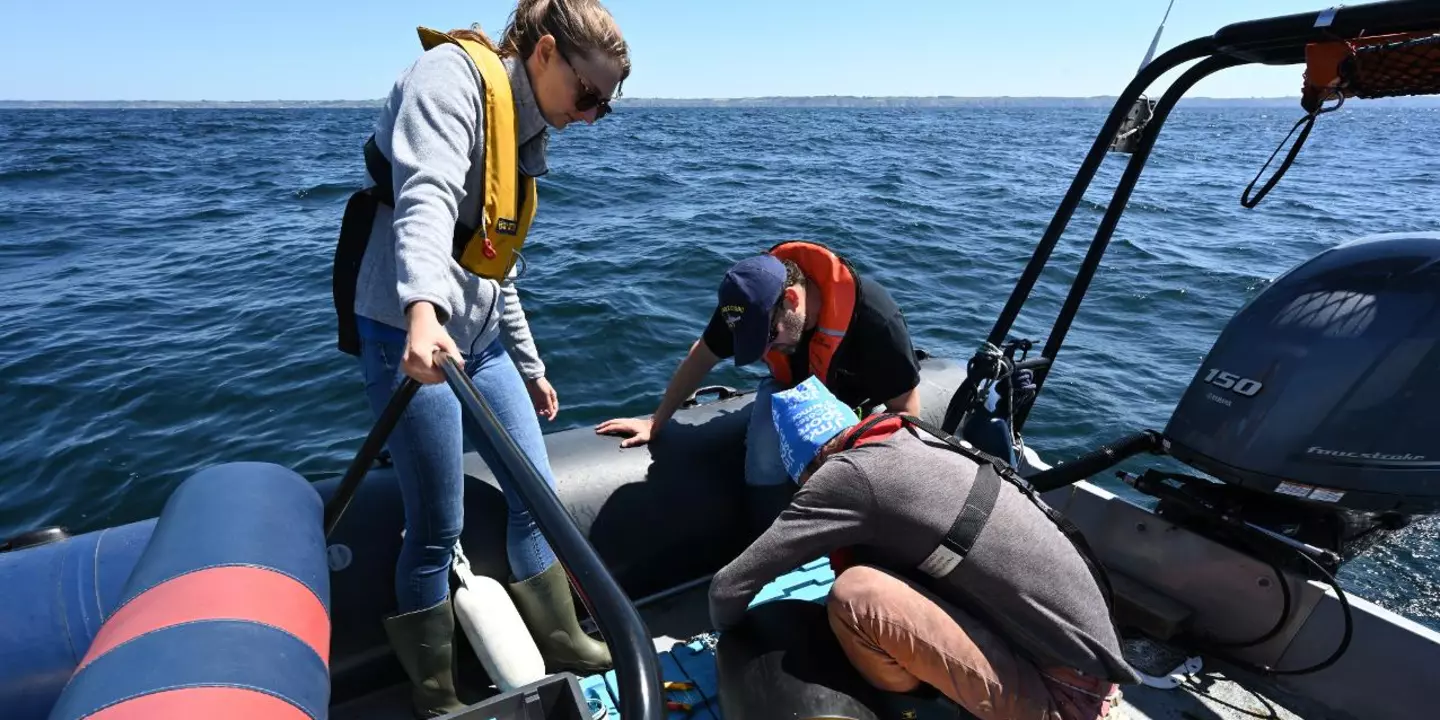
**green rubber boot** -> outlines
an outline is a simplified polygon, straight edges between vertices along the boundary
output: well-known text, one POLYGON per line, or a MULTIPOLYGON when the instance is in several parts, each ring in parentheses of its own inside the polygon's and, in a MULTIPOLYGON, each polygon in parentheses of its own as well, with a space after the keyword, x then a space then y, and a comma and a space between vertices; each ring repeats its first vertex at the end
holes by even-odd
POLYGON ((584 676, 612 669, 612 659, 607 645, 590 637, 579 626, 566 573, 558 561, 542 572, 524 581, 509 584, 508 589, 546 664, 548 672, 571 671, 584 676))
POLYGON ((385 618, 384 626, 391 645, 411 682, 412 709, 416 718, 435 718, 466 708, 456 696, 452 671, 454 661, 452 641, 454 628, 454 617, 449 597, 430 608, 385 618))

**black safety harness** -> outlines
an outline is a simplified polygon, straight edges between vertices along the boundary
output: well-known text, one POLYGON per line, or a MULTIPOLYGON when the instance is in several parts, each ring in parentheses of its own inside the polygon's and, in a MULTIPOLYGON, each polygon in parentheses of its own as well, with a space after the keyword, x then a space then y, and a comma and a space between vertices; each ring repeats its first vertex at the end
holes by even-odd
POLYGON ((1043 502, 1032 487, 1006 463, 913 416, 897 413, 881 413, 869 418, 848 435, 842 446, 842 451, 851 449, 866 432, 887 419, 896 418, 941 440, 952 450, 977 463, 978 467, 975 478, 952 525, 935 549, 916 569, 937 580, 954 571, 974 547, 993 511, 1004 482, 1014 485, 1042 511, 1080 552, 1102 593, 1113 620, 1112 588, 1107 575, 1078 527, 1069 519, 1043 502))

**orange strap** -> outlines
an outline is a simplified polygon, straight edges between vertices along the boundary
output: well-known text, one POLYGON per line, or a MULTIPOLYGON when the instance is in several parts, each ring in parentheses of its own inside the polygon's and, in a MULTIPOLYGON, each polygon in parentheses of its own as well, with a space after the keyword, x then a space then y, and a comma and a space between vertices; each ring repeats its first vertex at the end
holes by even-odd
POLYGON ((1435 32, 1411 32, 1390 34, 1344 40, 1325 41, 1307 44, 1305 52, 1306 67, 1302 89, 1302 107, 1313 114, 1325 100, 1337 95, 1342 97, 1349 94, 1352 79, 1347 72, 1347 65, 1351 64, 1359 48, 1388 44, 1432 36, 1435 32))

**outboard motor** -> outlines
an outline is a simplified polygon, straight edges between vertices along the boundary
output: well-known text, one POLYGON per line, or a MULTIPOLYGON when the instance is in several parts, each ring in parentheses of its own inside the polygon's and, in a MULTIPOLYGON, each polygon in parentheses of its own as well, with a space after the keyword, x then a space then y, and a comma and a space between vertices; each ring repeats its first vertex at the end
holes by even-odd
POLYGON ((1120 474, 1133 487, 1160 498, 1157 514, 1249 551, 1256 541, 1281 543, 1309 558, 1287 553, 1286 569, 1321 578, 1417 518, 1440 512, 1440 383, 1440 295, 1440 233, 1376 235, 1329 249, 1282 275, 1235 314, 1201 364, 1163 432, 1144 431, 1028 478, 1038 490, 1047 491, 1097 474, 1142 451, 1170 455, 1210 478, 1151 469, 1139 476, 1120 474))
MULTIPOLYGON (((1204 488, 1233 520, 1247 522, 1324 551, 1329 571, 1409 523, 1413 517, 1440 511, 1440 384, 1440 263, 1440 234, 1377 235, 1327 250, 1283 275, 1235 314, 1201 365, 1164 430, 1168 454, 1224 483, 1220 488, 1204 488)), ((1160 514, 1184 512, 1171 502, 1162 504, 1160 514)))
POLYGON ((1036 491, 1046 493, 1106 471, 1139 454, 1168 455, 1189 467, 1176 472, 1150 467, 1139 474, 1115 473, 1133 487, 1160 500, 1153 511, 1172 526, 1205 537, 1237 553, 1269 564, 1279 577, 1283 606, 1269 631, 1241 642, 1165 625, 1166 612, 1208 616, 1210 632, 1225 624, 1224 598, 1251 585, 1248 576, 1231 574, 1219 552, 1207 555, 1220 565, 1196 570, 1226 588, 1190 607, 1183 580, 1169 583, 1161 573, 1155 592, 1127 597, 1144 633, 1172 641, 1176 631, 1190 647, 1225 656, 1232 664, 1261 673, 1307 674, 1332 666, 1348 649, 1354 622, 1335 573, 1340 566, 1421 517, 1440 512, 1440 402, 1440 316, 1440 233, 1375 235, 1330 249, 1284 273, 1235 314, 1203 361, 1163 431, 1142 430, 1075 459, 1025 477, 1036 491), (1305 619, 1293 580, 1326 581, 1333 589, 1345 621, 1330 657, 1298 669, 1273 670, 1273 665, 1294 648, 1287 642, 1265 644, 1305 619), (1244 651, 1261 664, 1249 663, 1233 654, 1244 651))

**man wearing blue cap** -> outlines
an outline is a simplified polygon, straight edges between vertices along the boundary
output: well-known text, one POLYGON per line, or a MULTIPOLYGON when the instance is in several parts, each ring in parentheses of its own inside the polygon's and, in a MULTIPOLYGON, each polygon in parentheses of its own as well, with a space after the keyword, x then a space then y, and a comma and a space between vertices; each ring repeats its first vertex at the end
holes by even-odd
POLYGON ((1047 720, 1095 720, 1106 717, 1119 702, 1117 684, 1134 684, 1140 679, 1124 657, 1098 569, 1063 532, 1049 510, 973 452, 952 446, 906 416, 881 414, 862 422, 814 378, 772 396, 773 416, 787 473, 801 484, 789 505, 755 542, 711 579, 709 612, 715 628, 723 632, 737 626, 756 594, 774 578, 829 552, 838 574, 827 600, 829 623, 849 661, 870 683, 885 691, 907 693, 928 685, 978 717, 1047 720), (849 560, 837 564, 834 553, 846 549, 849 560))
POLYGON ((770 395, 814 376, 846 405, 864 410, 881 404, 889 411, 920 413, 919 365, 902 312, 884 287, 870 277, 862 278, 846 260, 817 242, 791 241, 736 263, 725 275, 718 290, 718 302, 706 330, 694 344, 672 378, 657 411, 648 419, 619 418, 598 425, 597 433, 625 435, 621 447, 637 446, 656 438, 669 419, 721 360, 730 356, 738 367, 764 359, 771 373, 758 387, 748 430, 744 480, 752 531, 758 533, 773 520, 795 489, 785 474, 770 413, 770 395))

